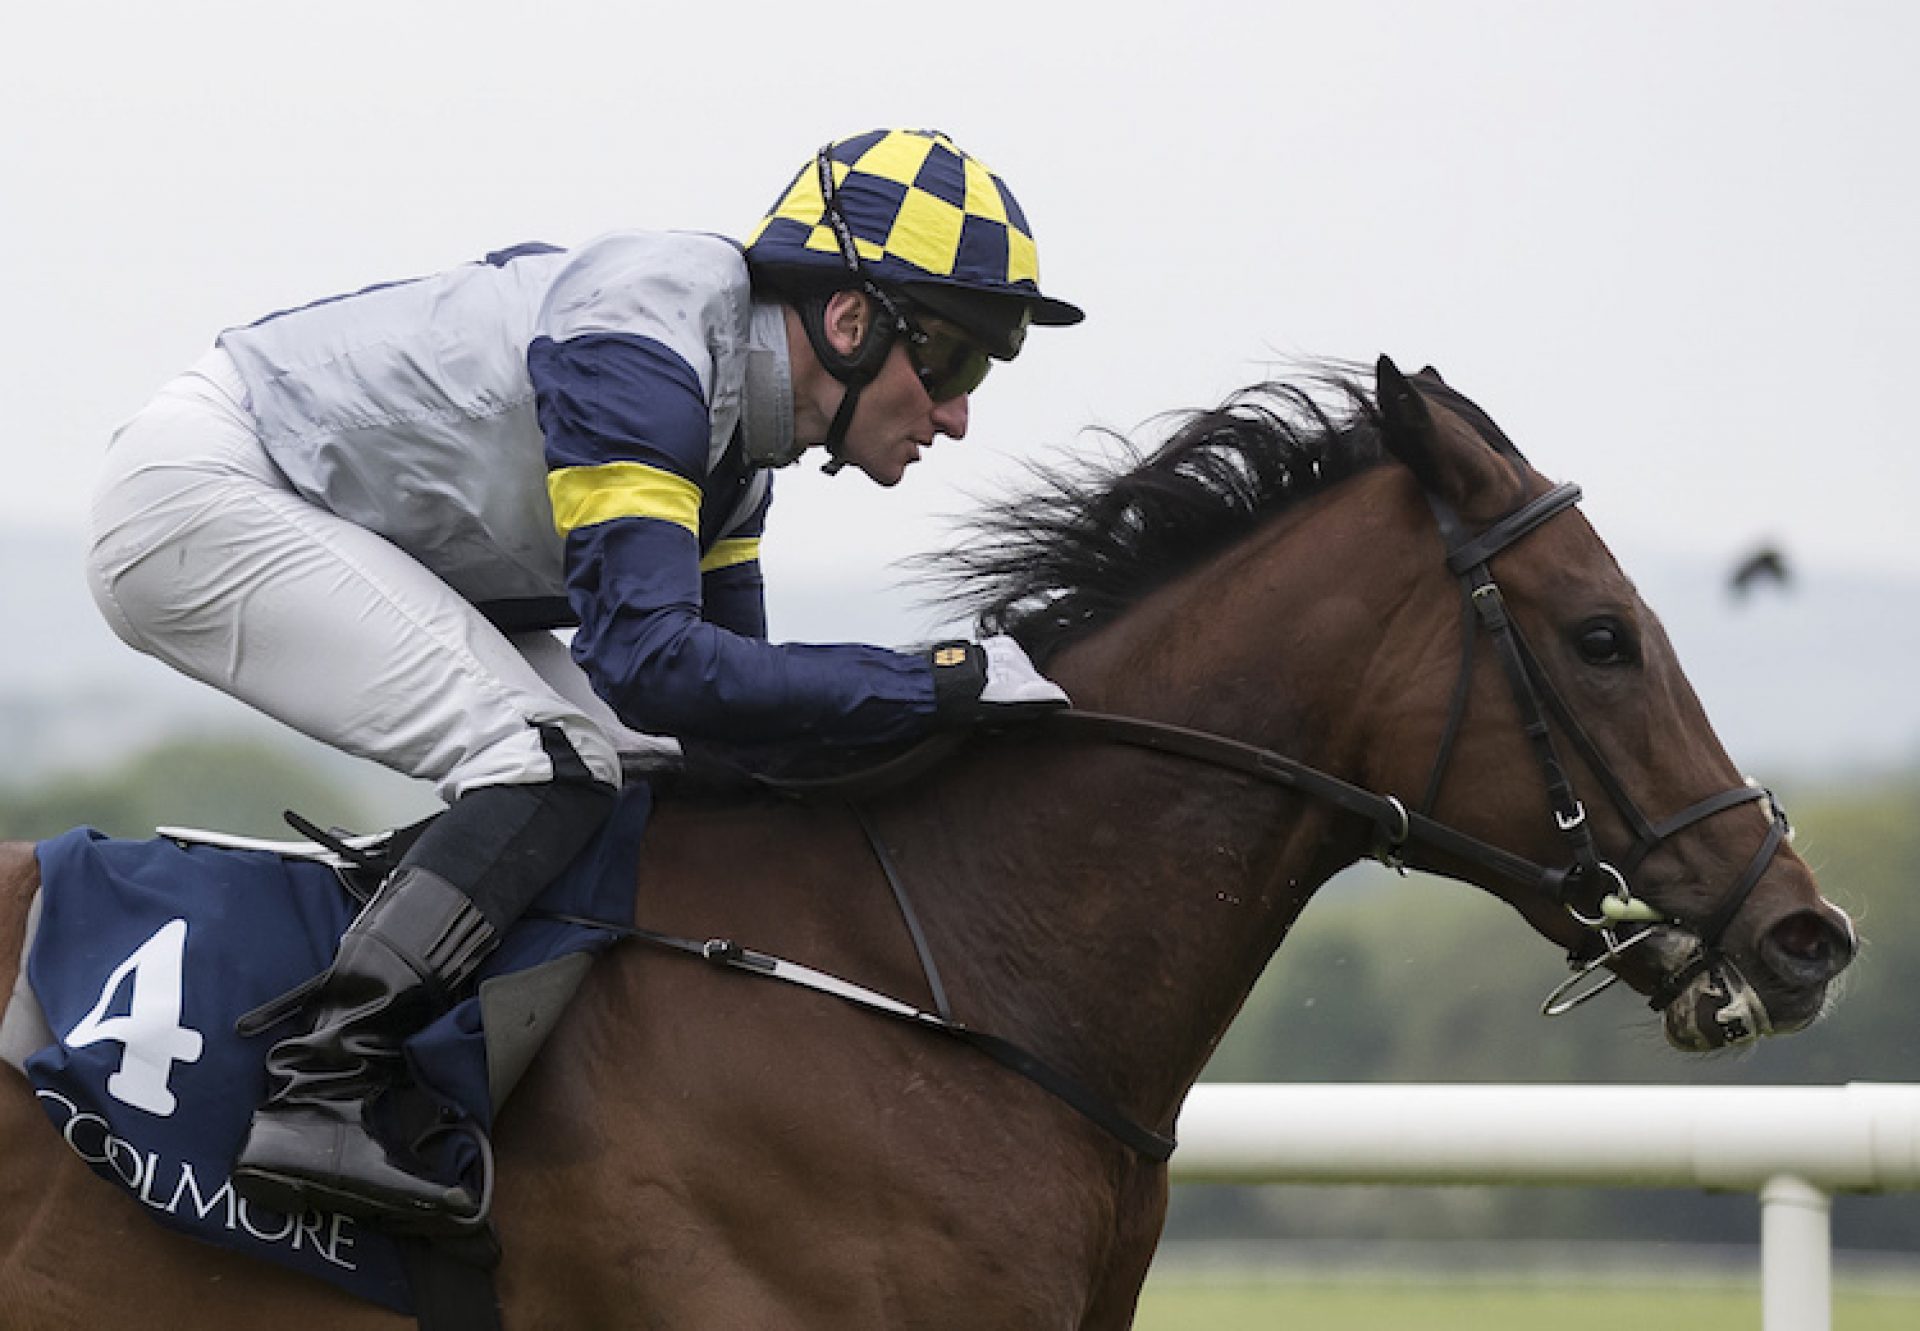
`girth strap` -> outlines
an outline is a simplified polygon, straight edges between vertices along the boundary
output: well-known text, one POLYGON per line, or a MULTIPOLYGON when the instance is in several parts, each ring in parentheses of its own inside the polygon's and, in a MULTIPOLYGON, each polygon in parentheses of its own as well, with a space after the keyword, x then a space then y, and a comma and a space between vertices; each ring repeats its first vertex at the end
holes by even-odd
POLYGON ((405 1237, 396 1240, 414 1300, 416 1321, 420 1331, 502 1331, 503 1322, 493 1273, 499 1261, 498 1245, 489 1232, 483 1241, 434 1241, 405 1237))

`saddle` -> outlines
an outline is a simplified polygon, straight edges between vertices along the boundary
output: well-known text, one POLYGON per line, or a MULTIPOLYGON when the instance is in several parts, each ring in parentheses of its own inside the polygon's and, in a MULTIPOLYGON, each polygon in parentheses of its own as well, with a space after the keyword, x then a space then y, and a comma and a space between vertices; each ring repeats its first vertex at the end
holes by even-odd
MULTIPOLYGON (((312 1275, 398 1313, 420 1314, 423 1288, 442 1278, 422 1269, 418 1242, 397 1240, 344 1215, 283 1216, 252 1207, 234 1193, 226 1176, 267 1083, 263 1060, 305 983, 327 967, 338 939, 415 829, 376 837, 277 842, 169 827, 151 841, 119 841, 82 828, 38 845, 42 887, 31 909, 20 980, 0 1022, 0 1056, 23 1070, 61 1139, 100 1177, 129 1194, 163 1226, 312 1275)), ((606 827, 480 970, 471 994, 405 1044, 408 1075, 376 1104, 384 1136, 446 1178, 479 1179, 488 1169, 486 1142, 495 1118, 592 963, 631 920, 639 841, 652 803, 646 783, 629 786, 606 827)), ((490 1229, 475 1235, 461 1259, 484 1267, 497 1255, 490 1229)))

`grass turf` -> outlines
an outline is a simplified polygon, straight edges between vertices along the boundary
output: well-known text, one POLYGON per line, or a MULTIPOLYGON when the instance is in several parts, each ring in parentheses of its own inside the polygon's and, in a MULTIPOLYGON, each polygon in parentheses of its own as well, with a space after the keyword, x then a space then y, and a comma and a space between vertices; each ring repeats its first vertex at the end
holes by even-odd
MULTIPOLYGON (((1759 1289, 1515 1287, 1408 1283, 1333 1285, 1289 1282, 1195 1282, 1158 1279, 1147 1285, 1134 1331, 1436 1331, 1614 1331, 1638 1325, 1683 1328, 1687 1331, 1757 1331, 1762 1322, 1759 1289)), ((1920 1325, 1920 1292, 1899 1295, 1842 1291, 1836 1296, 1833 1331, 1911 1331, 1920 1325)))

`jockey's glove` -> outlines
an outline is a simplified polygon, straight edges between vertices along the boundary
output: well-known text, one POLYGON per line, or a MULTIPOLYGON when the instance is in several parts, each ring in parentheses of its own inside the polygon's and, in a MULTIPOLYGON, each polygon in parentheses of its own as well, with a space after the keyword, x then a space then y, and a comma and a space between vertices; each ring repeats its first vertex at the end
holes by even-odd
POLYGON ((1040 673, 1018 643, 1008 635, 992 635, 979 642, 957 641, 938 644, 927 652, 935 679, 935 725, 954 726, 1017 720, 1071 705, 1063 689, 1040 673))

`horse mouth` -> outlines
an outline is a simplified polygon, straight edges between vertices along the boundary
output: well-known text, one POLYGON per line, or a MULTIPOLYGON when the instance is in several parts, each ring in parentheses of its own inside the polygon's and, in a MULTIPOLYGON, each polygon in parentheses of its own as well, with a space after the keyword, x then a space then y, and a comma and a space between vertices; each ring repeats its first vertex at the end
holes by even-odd
POLYGON ((1663 1011, 1664 1030, 1669 1043, 1681 1051, 1700 1053, 1753 1043, 1763 1036, 1776 1033, 1777 1027, 1761 996, 1733 962, 1723 957, 1708 963, 1663 1011))
POLYGON ((1824 982, 1801 987, 1779 987, 1778 993, 1764 994, 1732 958, 1718 953, 1699 966, 1700 944, 1691 933, 1671 927, 1660 931, 1667 936, 1653 941, 1665 975, 1672 975, 1691 965, 1699 969, 1662 1012, 1664 1032, 1669 1043, 1681 1052, 1702 1053, 1752 1044, 1764 1036, 1789 1034, 1812 1024, 1823 1012, 1828 986, 1824 982))

